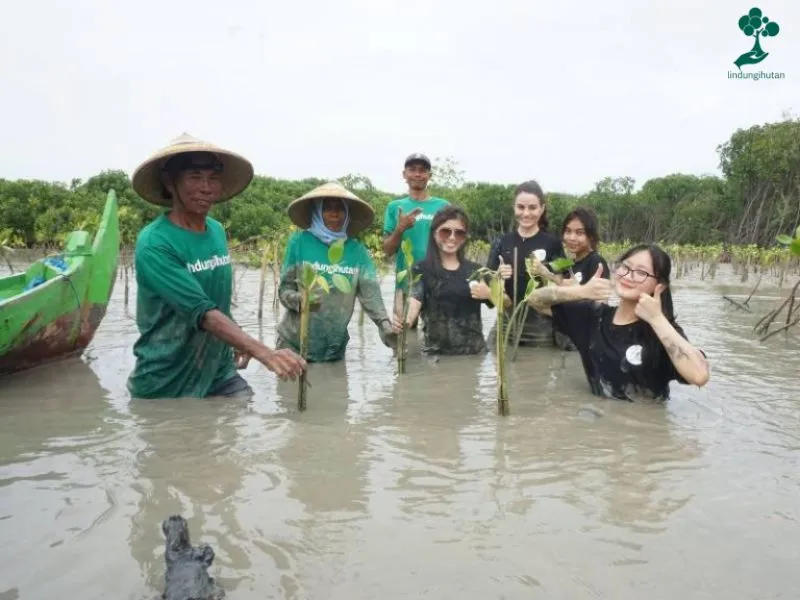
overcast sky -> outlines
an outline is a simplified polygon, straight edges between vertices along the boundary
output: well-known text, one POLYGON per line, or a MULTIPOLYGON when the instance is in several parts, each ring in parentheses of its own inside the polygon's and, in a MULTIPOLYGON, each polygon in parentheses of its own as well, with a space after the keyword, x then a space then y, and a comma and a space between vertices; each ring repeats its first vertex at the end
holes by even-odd
POLYGON ((247 155, 259 174, 290 178, 362 173, 388 192, 405 188, 400 173, 404 156, 415 151, 456 158, 468 179, 512 183, 535 177, 548 191, 585 192, 604 176, 633 176, 639 187, 646 179, 673 173, 718 173, 717 147, 737 129, 780 119, 784 110, 800 115, 800 2, 783 0, 757 4, 782 27, 779 35, 761 42, 769 57, 754 69, 786 72, 784 80, 728 80, 735 59, 753 45, 736 24, 752 4, 728 0, 702 2, 621 0, 543 2, 531 0, 312 0, 292 2, 268 0, 69 0, 25 0, 4 6, 0 39, 0 177, 70 181, 110 168, 131 172, 148 154, 184 131, 247 155))

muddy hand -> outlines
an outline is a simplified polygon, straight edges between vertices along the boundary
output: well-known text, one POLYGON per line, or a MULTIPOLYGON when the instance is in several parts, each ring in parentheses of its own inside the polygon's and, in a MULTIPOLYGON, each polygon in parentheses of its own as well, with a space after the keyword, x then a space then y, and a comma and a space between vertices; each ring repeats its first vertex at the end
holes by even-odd
POLYGON ((268 350, 263 356, 257 357, 260 362, 271 371, 273 371, 281 380, 285 381, 288 379, 294 380, 304 371, 307 365, 305 360, 296 353, 289 349, 282 349, 278 350, 268 350))
POLYGON ((473 299, 484 300, 491 298, 491 290, 489 286, 483 281, 478 281, 473 284, 475 285, 470 285, 471 292, 471 296, 473 299))
POLYGON ((546 266, 544 265, 538 257, 533 254, 531 254, 529 258, 531 268, 531 272, 535 275, 544 278, 546 278, 550 273, 546 266))
POLYGON ((392 318, 392 329, 394 333, 398 334, 402 331, 403 327, 403 320, 401 316, 394 314, 392 318))

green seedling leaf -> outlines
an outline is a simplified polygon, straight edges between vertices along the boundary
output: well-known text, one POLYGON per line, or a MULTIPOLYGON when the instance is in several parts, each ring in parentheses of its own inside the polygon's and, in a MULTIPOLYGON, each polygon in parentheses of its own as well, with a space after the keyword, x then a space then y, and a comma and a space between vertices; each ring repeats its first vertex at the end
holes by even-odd
POLYGON ((800 239, 800 226, 798 226, 795 231, 795 235, 794 233, 796 239, 800 239))
POLYGON ((401 283, 405 278, 407 275, 407 270, 404 270, 397 273, 397 283, 401 283))
POLYGON ((416 275, 412 278, 412 283, 416 283, 422 278, 422 274, 421 273, 416 275))
POLYGON ((781 244, 786 245, 790 245, 793 241, 791 237, 785 234, 781 234, 776 237, 776 241, 781 244))
POLYGON ((345 294, 349 294, 352 289, 349 279, 342 275, 343 274, 335 273, 332 278, 333 285, 341 292, 345 294))
POLYGON ((344 253, 344 240, 337 240, 329 246, 328 253, 328 259, 330 263, 335 264, 339 262, 342 258, 344 253))
POLYGON ((526 288, 525 295, 526 297, 531 295, 530 294, 538 287, 538 283, 535 279, 531 278, 528 283, 526 288))
POLYGON ((566 257, 562 257, 554 260, 549 263, 550 268, 556 273, 559 273, 570 268, 575 265, 572 259, 566 257))
POLYGON ((330 291, 330 287, 327 281, 324 276, 320 275, 318 275, 316 279, 317 284, 327 293, 331 292, 330 291))
POLYGON ((316 272, 312 266, 308 263, 304 263, 302 272, 301 281, 302 285, 307 289, 310 289, 314 282, 316 277, 316 272))
POLYGON ((404 239, 401 243, 401 251, 405 254, 411 254, 412 250, 412 244, 410 240, 408 239, 404 239))
POLYGON ((797 256, 800 256, 800 238, 793 240, 790 246, 790 249, 793 254, 797 256))

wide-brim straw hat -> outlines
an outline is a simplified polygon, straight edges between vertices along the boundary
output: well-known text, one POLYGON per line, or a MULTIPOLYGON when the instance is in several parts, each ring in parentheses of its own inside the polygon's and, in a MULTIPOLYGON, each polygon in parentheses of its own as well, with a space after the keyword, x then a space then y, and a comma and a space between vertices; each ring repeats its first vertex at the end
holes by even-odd
POLYGON ((195 138, 186 132, 174 139, 166 146, 158 150, 136 168, 132 178, 132 187, 139 196, 151 203, 164 206, 172 206, 172 200, 165 192, 162 179, 162 171, 166 162, 175 155, 192 152, 209 152, 214 154, 224 167, 221 174, 222 192, 218 202, 226 201, 242 192, 249 184, 254 176, 254 168, 250 161, 240 155, 207 142, 195 138))
POLYGON ((290 220, 301 229, 308 229, 311 225, 312 207, 314 199, 337 198, 343 200, 348 206, 350 222, 347 229, 347 235, 351 237, 368 228, 373 222, 375 215, 374 209, 366 202, 336 182, 329 182, 314 189, 291 202, 287 209, 290 220))

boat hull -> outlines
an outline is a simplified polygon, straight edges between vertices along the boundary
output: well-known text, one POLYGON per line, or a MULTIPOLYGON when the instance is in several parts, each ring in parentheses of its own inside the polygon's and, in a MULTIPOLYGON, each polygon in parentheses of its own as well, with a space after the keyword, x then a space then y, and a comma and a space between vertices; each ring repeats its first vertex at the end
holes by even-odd
POLYGON ((38 276, 46 280, 0 302, 0 377, 58 360, 81 355, 92 340, 106 313, 107 306, 116 279, 119 250, 119 237, 116 196, 112 190, 109 194, 99 229, 92 244, 86 232, 73 232, 68 240, 61 271, 57 271, 45 261, 32 265, 24 275, 5 279, 6 286, 20 285, 38 276))
POLYGON ((81 355, 91 342, 106 313, 106 304, 88 305, 64 315, 49 323, 35 334, 25 339, 25 341, 3 356, 0 362, 0 375, 6 375, 55 361, 81 355))

